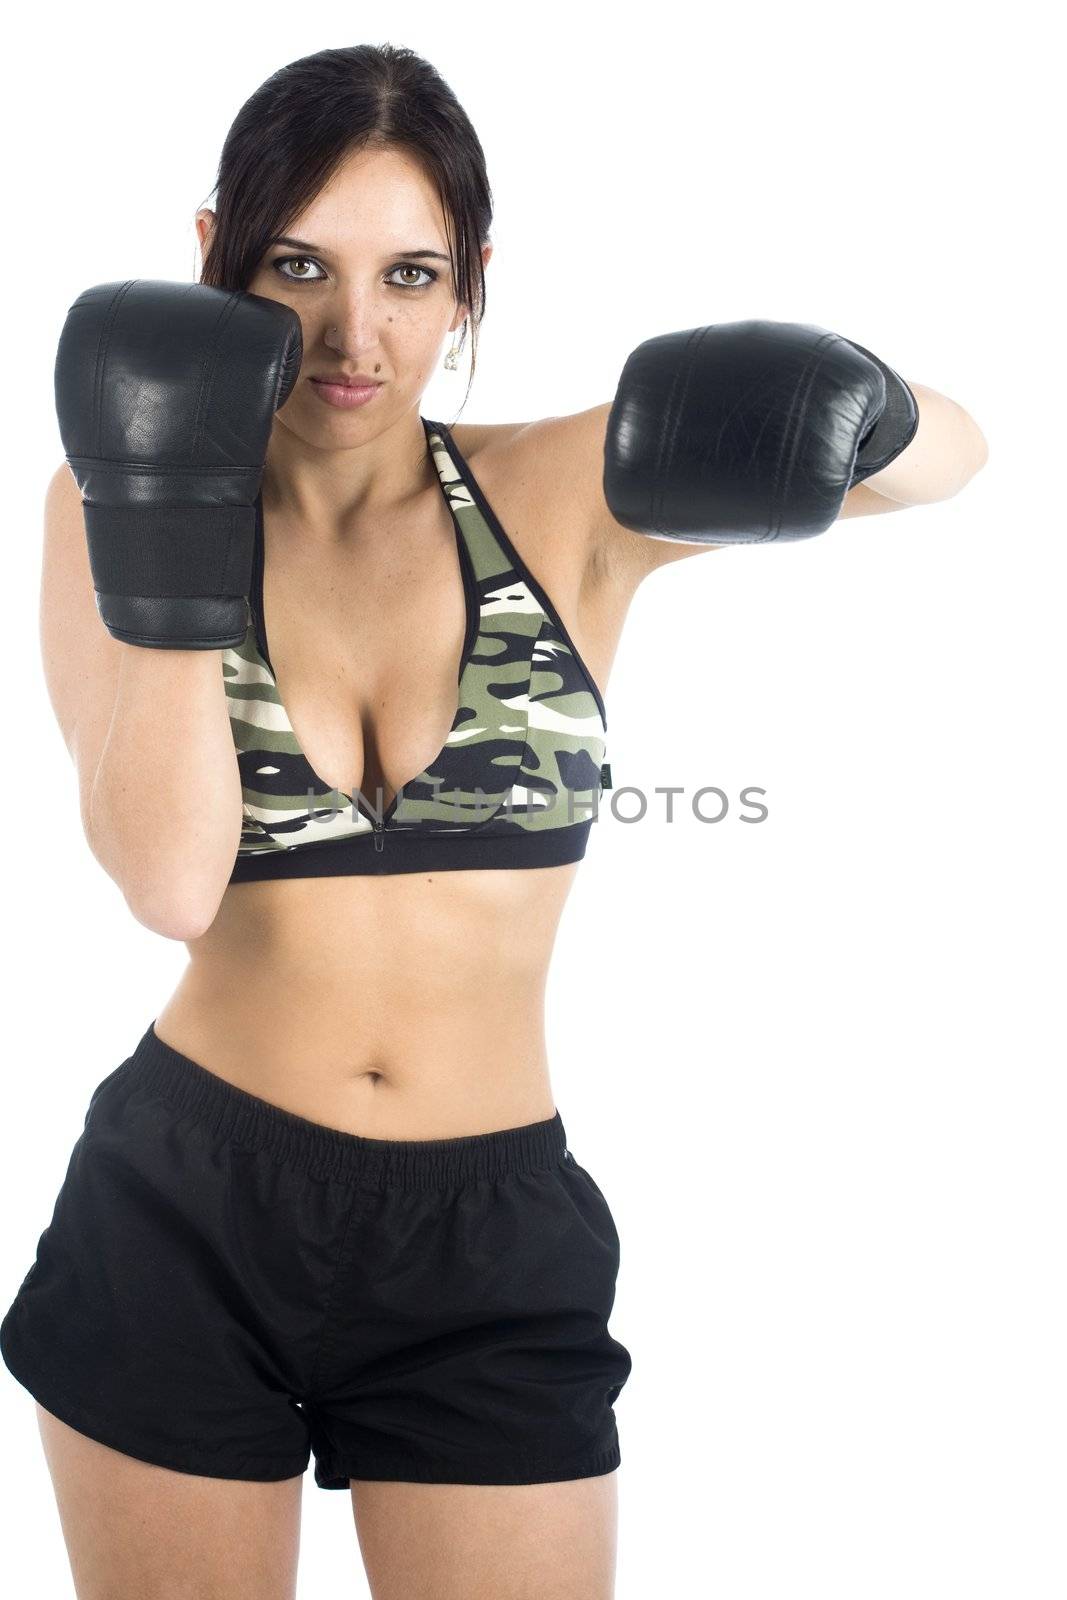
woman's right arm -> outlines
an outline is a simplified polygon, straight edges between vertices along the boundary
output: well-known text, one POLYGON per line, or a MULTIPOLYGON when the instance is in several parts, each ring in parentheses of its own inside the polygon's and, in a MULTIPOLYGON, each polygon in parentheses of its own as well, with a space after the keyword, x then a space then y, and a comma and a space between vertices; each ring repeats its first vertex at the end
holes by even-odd
POLYGON ((302 359, 301 323, 292 309, 267 298, 205 285, 128 279, 90 287, 68 309, 54 363, 56 410, 67 462, 48 487, 41 629, 49 691, 77 769, 83 825, 91 848, 141 923, 169 938, 192 940, 211 926, 229 881, 242 829, 240 770, 230 728, 221 652, 244 642, 248 623, 257 503, 275 413, 293 391, 302 359))
POLYGON ((46 495, 40 618, 43 663, 50 700, 77 771, 82 822, 92 852, 118 886, 139 923, 176 941, 196 938, 210 926, 227 885, 240 838, 242 805, 240 776, 229 722, 220 650, 145 649, 114 639, 99 616, 87 549, 82 497, 65 460, 51 478, 46 495))

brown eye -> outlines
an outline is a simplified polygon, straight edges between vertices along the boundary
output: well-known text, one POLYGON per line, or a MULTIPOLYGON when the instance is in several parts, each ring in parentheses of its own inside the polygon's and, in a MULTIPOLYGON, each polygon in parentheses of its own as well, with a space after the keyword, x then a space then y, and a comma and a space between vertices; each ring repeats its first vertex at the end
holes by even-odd
POLYGON ((428 280, 423 283, 399 283, 394 286, 404 289, 420 289, 428 287, 437 280, 437 274, 414 263, 403 263, 392 269, 392 273, 420 273, 428 280))
POLYGON ((272 264, 273 268, 289 281, 295 281, 312 282, 323 281, 322 278, 312 278, 303 272, 294 274, 280 270, 284 267, 289 267, 293 262, 303 266, 318 265, 311 257, 297 257, 277 258, 272 264))
MULTIPOLYGON (((289 270, 295 268, 319 267, 319 263, 310 257, 295 256, 276 259, 271 265, 286 281, 293 282, 313 283, 326 281, 326 274, 311 277, 306 270, 289 270)), ((393 282, 391 286, 406 290, 420 290, 428 288, 437 281, 438 274, 415 263, 400 263, 390 271, 388 282, 398 273, 420 274, 424 281, 416 283, 393 282)))

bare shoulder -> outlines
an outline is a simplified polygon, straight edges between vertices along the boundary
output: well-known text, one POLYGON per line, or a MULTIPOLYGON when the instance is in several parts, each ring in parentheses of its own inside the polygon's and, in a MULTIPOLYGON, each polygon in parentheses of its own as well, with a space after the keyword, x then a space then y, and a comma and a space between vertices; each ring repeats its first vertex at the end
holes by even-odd
MULTIPOLYGON (((492 470, 529 504, 535 502, 551 513, 562 511, 572 540, 577 529, 586 569, 621 579, 624 584, 635 585, 657 568, 691 557, 729 548, 726 544, 692 543, 634 532, 616 520, 606 504, 603 487, 604 448, 611 401, 578 413, 494 426, 470 425, 462 438, 459 426, 453 432, 461 451, 480 453, 487 468, 492 470)), ((847 492, 837 520, 887 513, 904 508, 860 483, 847 492)))
POLYGON ((486 442, 498 456, 506 456, 507 472, 517 485, 537 494, 542 504, 554 507, 565 502, 571 529, 578 528, 587 566, 632 585, 661 565, 723 547, 661 539, 632 531, 616 520, 606 504, 603 487, 604 447, 611 401, 577 413, 546 418, 507 427, 507 434, 486 442))
POLYGON ((465 459, 470 461, 485 450, 502 446, 529 424, 521 422, 496 424, 458 423, 448 428, 459 450, 465 459))

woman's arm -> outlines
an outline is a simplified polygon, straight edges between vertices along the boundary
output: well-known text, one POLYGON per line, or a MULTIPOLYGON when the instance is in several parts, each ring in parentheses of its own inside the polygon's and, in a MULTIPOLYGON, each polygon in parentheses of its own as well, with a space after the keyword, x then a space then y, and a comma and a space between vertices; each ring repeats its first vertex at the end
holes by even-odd
POLYGON ((137 921, 165 937, 182 940, 198 937, 213 919, 241 838, 241 789, 218 650, 151 650, 121 643, 111 636, 98 614, 87 549, 82 499, 66 461, 51 478, 46 495, 40 615, 42 654, 48 694, 77 772, 83 829, 94 855, 120 889, 137 921))
POLYGON ((902 453, 884 469, 865 480, 865 486, 899 505, 926 504, 950 498, 959 492, 985 464, 988 457, 988 445, 978 425, 964 408, 935 390, 907 380, 919 408, 919 425, 914 437, 902 453))
MULTIPOLYGON (((587 566, 631 568, 636 582, 660 566, 727 547, 723 544, 646 537, 616 520, 606 502, 603 483, 606 434, 613 402, 607 402, 579 413, 543 419, 527 425, 513 444, 516 451, 524 449, 528 458, 527 475, 538 474, 547 495, 562 485, 570 507, 577 510, 587 566)), ((919 410, 919 422, 913 439, 888 466, 847 490, 836 520, 882 514, 955 496, 985 464, 989 451, 979 426, 960 405, 927 386, 909 383, 919 410)))
POLYGON ((258 495, 275 413, 290 395, 302 362, 301 323, 293 310, 267 298, 198 284, 130 279, 95 285, 82 292, 67 311, 55 362, 56 411, 68 465, 56 474, 49 492, 42 621, 49 686, 78 770, 83 822, 90 845, 140 921, 171 938, 194 939, 211 924, 229 881, 243 822, 240 771, 230 727, 221 652, 247 638, 258 495))
MULTIPOLYGON (((960 405, 929 387, 907 380, 919 408, 919 424, 915 437, 891 465, 854 486, 846 494, 836 521, 897 511, 946 499, 958 494, 988 461, 988 445, 977 423, 960 405)), ((708 551, 725 549, 724 545, 705 545, 644 539, 631 534, 613 519, 601 498, 602 507, 595 538, 618 545, 620 534, 626 534, 625 547, 635 563, 645 572, 708 551)), ((601 408, 605 428, 610 403, 601 408)))

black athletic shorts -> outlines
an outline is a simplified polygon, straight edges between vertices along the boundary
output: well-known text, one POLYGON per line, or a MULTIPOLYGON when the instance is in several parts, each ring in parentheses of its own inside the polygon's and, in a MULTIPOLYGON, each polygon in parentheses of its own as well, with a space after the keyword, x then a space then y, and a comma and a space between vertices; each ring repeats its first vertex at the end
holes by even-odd
POLYGON ((214 1477, 274 1482, 304 1472, 314 1451, 317 1486, 345 1490, 351 1478, 495 1485, 557 1481, 608 1473, 621 1462, 613 1405, 630 1373, 630 1353, 607 1331, 620 1257, 617 1229, 600 1188, 568 1151, 561 1117, 489 1133, 413 1142, 371 1139, 313 1122, 240 1089, 159 1040, 151 1023, 133 1054, 96 1087, 38 1253, 0 1327, 0 1350, 8 1370, 48 1411, 99 1442, 158 1466, 214 1477))

